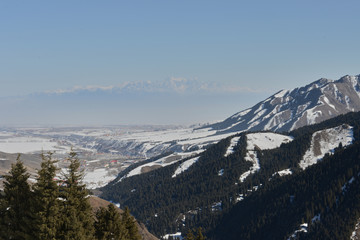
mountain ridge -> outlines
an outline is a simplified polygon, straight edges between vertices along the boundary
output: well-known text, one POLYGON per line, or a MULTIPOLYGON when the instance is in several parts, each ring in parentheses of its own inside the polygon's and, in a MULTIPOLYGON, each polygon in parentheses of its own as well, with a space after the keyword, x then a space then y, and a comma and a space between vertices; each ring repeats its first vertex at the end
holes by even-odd
POLYGON ((344 114, 351 111, 360 111, 360 75, 352 76, 347 75, 335 81, 326 78, 322 78, 303 87, 295 88, 291 90, 281 90, 265 100, 258 103, 252 107, 239 112, 220 122, 205 126, 222 133, 227 132, 268 130, 281 132, 293 130, 306 125, 318 123, 336 116, 340 114, 344 114))

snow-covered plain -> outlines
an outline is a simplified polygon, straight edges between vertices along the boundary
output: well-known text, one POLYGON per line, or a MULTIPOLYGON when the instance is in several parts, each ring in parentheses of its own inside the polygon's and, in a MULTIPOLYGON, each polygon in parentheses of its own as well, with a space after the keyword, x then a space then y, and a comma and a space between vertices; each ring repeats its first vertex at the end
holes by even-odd
POLYGON ((325 154, 333 152, 336 147, 341 143, 344 147, 352 144, 353 140, 353 128, 347 125, 342 125, 337 127, 318 131, 313 134, 310 149, 308 149, 299 164, 299 165, 303 170, 312 165, 315 164, 323 158, 325 154))
POLYGON ((1 152, 12 153, 28 153, 42 151, 53 151, 58 150, 61 148, 60 147, 56 141, 52 139, 43 138, 35 137, 26 137, 6 136, 8 137, 4 139, 0 139, 0 150, 1 152))
POLYGON ((240 182, 244 182, 245 180, 249 175, 254 173, 260 170, 260 165, 259 161, 257 157, 256 148, 258 148, 261 150, 269 149, 273 149, 279 147, 283 143, 287 143, 293 140, 293 138, 285 135, 268 132, 269 133, 263 132, 259 132, 261 133, 251 133, 246 135, 247 139, 247 152, 245 158, 246 161, 248 161, 252 162, 253 166, 247 171, 240 176, 240 182))

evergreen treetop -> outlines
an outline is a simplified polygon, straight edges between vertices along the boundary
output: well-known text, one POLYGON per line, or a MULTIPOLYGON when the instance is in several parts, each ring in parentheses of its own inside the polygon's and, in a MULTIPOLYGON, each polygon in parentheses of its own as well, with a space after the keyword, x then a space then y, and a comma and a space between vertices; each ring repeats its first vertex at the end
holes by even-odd
POLYGON ((88 192, 83 183, 82 185, 83 174, 80 170, 80 162, 75 152, 71 151, 67 159, 70 163, 67 172, 64 176, 64 186, 60 189, 63 202, 62 201, 61 208, 62 214, 60 235, 61 239, 68 240, 73 239, 86 240, 93 239, 94 228, 93 227, 93 221, 94 223, 91 206, 88 201, 88 192))
POLYGON ((59 189, 57 181, 55 179, 57 169, 54 164, 58 161, 52 160, 52 153, 48 153, 46 156, 43 152, 41 155, 42 159, 41 168, 38 172, 37 182, 34 185, 34 192, 36 201, 35 205, 36 211, 36 235, 37 239, 49 240, 56 239, 58 234, 60 215, 60 203, 58 199, 59 195, 59 189))
POLYGON ((33 194, 31 191, 29 183, 27 182, 30 176, 27 172, 24 166, 22 161, 20 161, 20 155, 19 153, 15 164, 12 164, 9 174, 5 176, 4 191, 5 196, 4 199, 4 203, 6 207, 6 210, 4 214, 5 224, 3 234, 6 234, 6 238, 11 239, 34 239, 34 223, 33 194))

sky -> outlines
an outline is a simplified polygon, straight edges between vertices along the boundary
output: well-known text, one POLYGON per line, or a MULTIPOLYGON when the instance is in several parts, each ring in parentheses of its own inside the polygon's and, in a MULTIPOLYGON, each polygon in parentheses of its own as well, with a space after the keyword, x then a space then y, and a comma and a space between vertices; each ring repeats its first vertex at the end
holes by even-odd
MULTIPOLYGON (((80 1, 19 1, 0 1, 0 97, 22 96, 47 92, 59 92, 92 87, 107 88, 132 83, 150 83, 155 87, 175 79, 180 79, 218 86, 218 91, 202 89, 203 94, 191 93, 192 102, 202 102, 201 106, 217 104, 217 109, 212 108, 213 115, 198 113, 204 117, 196 115, 196 109, 200 108, 200 103, 191 109, 186 100, 190 98, 185 89, 172 100, 170 95, 158 102, 159 115, 162 109, 166 112, 171 106, 165 103, 177 101, 177 108, 190 109, 163 120, 173 123, 220 120, 255 103, 282 89, 289 89, 305 85, 322 77, 336 79, 346 75, 356 75, 360 73, 358 60, 360 32, 359 1, 308 0, 296 1, 241 1, 203 1, 147 0, 125 1, 80 1), (204 94, 214 102, 200 99, 204 94)), ((131 103, 141 112, 140 103, 133 99, 131 103)), ((121 123, 133 123, 135 118, 129 117, 121 123)), ((158 122, 155 118, 149 122, 158 122)))

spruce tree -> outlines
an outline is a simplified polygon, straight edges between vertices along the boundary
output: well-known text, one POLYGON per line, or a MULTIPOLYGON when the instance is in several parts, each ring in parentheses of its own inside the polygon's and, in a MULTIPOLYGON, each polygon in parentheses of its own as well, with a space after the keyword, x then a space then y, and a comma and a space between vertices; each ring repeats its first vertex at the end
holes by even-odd
POLYGON ((5 176, 4 189, 4 198, 3 203, 6 208, 3 216, 5 223, 5 228, 2 230, 6 237, 6 239, 34 239, 34 215, 33 198, 33 194, 30 189, 30 186, 27 181, 30 175, 27 173, 26 169, 23 164, 20 160, 20 155, 19 153, 15 164, 12 164, 9 174, 5 176))
POLYGON ((116 209, 113 204, 109 204, 107 209, 106 209, 102 207, 96 212, 96 217, 97 221, 95 223, 95 233, 96 239, 101 240, 111 239, 118 240, 128 240, 129 235, 127 230, 125 227, 125 225, 121 219, 121 215, 120 214, 116 209))
POLYGON ((96 212, 95 217, 96 215, 96 220, 94 224, 95 230, 95 238, 99 240, 106 239, 106 238, 109 234, 108 224, 107 211, 104 207, 100 207, 96 212))
POLYGON ((59 239, 70 240, 76 239, 79 240, 89 240, 94 239, 94 231, 92 210, 88 200, 88 192, 86 189, 84 184, 82 184, 83 172, 80 171, 80 162, 75 152, 71 151, 67 159, 70 163, 66 173, 64 175, 64 185, 61 189, 61 196, 63 201, 61 205, 61 222, 59 239))
POLYGON ((128 207, 126 207, 122 215, 122 220, 128 232, 128 238, 126 239, 133 240, 141 240, 141 236, 140 236, 138 228, 136 224, 136 222, 133 216, 130 215, 130 211, 128 207))
POLYGON ((48 153, 47 155, 43 154, 41 155, 42 159, 41 168, 38 172, 37 182, 34 186, 34 190, 36 202, 36 224, 37 228, 36 234, 36 238, 40 240, 52 240, 57 238, 57 234, 59 226, 59 188, 56 181, 54 179, 56 175, 56 171, 57 169, 54 164, 58 161, 52 160, 52 153, 48 153))

